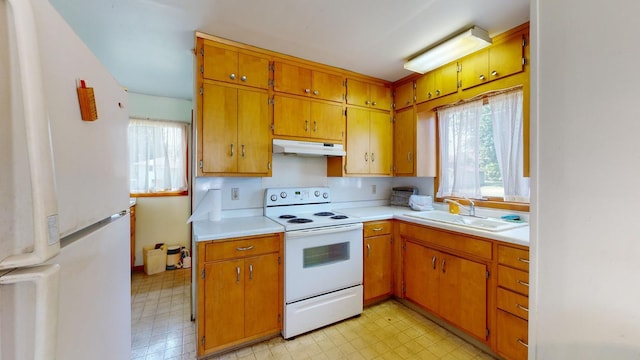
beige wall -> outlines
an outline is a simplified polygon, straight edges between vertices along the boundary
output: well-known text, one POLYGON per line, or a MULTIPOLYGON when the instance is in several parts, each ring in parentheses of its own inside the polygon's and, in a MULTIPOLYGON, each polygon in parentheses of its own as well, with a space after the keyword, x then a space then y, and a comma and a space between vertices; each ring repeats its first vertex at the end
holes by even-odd
POLYGON ((189 248, 190 240, 190 227, 186 222, 190 213, 189 200, 189 196, 168 196, 164 197, 151 197, 137 198, 136 213, 136 253, 135 265, 143 265, 143 246, 151 246, 157 243, 164 243, 168 245, 179 245, 189 248))

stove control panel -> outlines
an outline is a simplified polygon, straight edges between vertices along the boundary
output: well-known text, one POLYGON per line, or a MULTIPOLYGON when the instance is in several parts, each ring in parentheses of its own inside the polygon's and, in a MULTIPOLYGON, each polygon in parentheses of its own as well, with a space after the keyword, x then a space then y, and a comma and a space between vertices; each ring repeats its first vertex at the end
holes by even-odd
POLYGON ((265 190, 265 206, 296 205, 323 203, 328 203, 331 201, 330 196, 330 189, 327 187, 305 187, 303 188, 270 188, 265 190))

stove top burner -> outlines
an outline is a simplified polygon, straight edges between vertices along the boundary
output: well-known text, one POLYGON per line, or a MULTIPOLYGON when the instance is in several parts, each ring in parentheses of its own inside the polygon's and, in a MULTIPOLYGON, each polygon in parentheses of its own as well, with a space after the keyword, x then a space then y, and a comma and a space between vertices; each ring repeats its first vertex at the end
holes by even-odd
POLYGON ((316 216, 331 216, 335 215, 334 213, 330 212, 318 212, 313 214, 316 216))
POLYGON ((329 218, 338 220, 342 219, 346 219, 349 217, 345 215, 334 215, 336 216, 332 216, 329 218))
POLYGON ((294 215, 290 215, 287 214, 279 216, 280 219, 292 219, 297 217, 294 215))
POLYGON ((313 222, 313 220, 304 218, 294 218, 290 220, 288 220, 288 223, 300 224, 305 223, 313 222))

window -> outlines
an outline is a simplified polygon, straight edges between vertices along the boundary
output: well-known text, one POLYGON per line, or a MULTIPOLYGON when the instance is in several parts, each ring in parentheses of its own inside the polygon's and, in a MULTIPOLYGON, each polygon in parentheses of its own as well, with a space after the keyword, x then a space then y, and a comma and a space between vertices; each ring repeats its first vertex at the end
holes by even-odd
POLYGON ((140 119, 132 118, 129 123, 128 133, 130 168, 130 193, 135 194, 170 194, 177 193, 182 194, 187 191, 187 144, 188 124, 179 122, 140 119))
POLYGON ((477 100, 468 101, 462 104, 444 107, 437 110, 439 134, 439 146, 440 168, 437 197, 464 197, 513 202, 529 202, 529 179, 523 177, 523 90, 519 89, 504 92, 477 100))

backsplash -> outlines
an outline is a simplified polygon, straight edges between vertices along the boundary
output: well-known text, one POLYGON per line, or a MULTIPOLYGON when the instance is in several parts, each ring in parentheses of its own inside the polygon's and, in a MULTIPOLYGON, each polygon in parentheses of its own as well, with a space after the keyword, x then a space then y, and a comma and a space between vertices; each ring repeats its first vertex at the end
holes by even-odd
POLYGON ((363 202, 377 205, 388 202, 392 187, 401 186, 413 186, 418 188, 421 195, 433 195, 433 178, 391 177, 354 177, 335 178, 326 176, 326 157, 302 157, 294 155, 273 154, 272 177, 259 178, 225 177, 195 177, 193 196, 194 209, 206 194, 207 190, 217 188, 222 190, 222 205, 223 215, 243 210, 253 210, 254 215, 261 213, 263 205, 264 189, 278 187, 293 187, 326 186, 332 189, 332 203, 363 202), (232 188, 238 188, 239 200, 231 200, 232 188))

